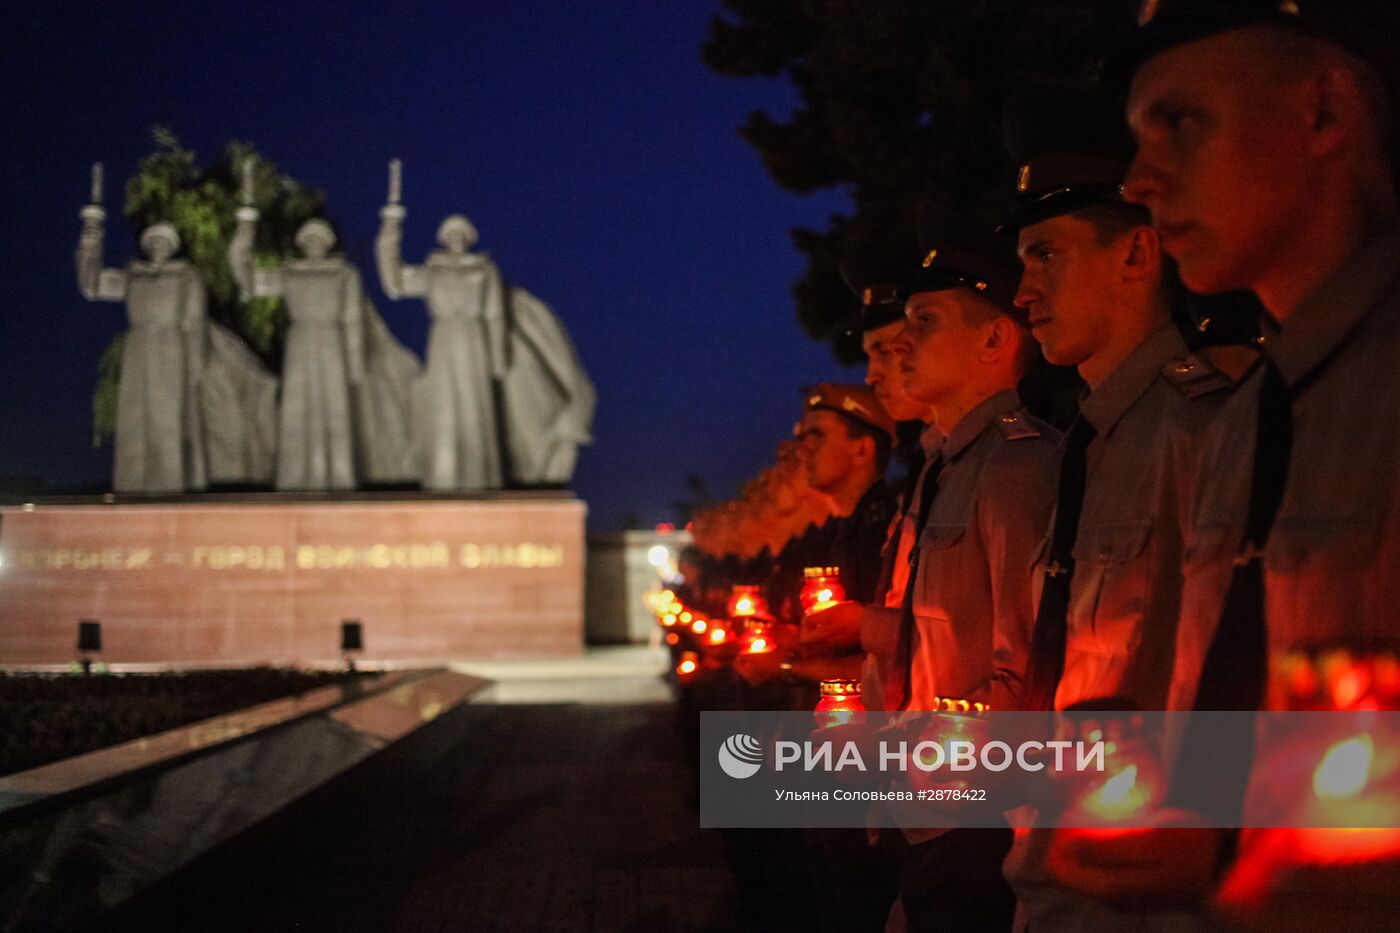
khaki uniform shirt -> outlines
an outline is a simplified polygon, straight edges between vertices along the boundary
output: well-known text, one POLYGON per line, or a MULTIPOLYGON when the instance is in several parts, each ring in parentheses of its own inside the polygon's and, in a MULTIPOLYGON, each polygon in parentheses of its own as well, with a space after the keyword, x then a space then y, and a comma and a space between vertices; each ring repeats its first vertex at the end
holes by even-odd
POLYGON ((969 412, 942 443, 943 468, 935 480, 940 484, 919 542, 920 552, 912 603, 915 623, 909 710, 930 710, 934 697, 987 700, 995 684, 1003 709, 1020 696, 1034 621, 1030 569, 1035 549, 1044 532, 1055 499, 1058 432, 1025 413, 1015 392, 1007 391, 991 397, 969 412))
MULTIPOLYGON (((1068 611, 1065 670, 1054 702, 1057 709, 1092 698, 1124 696, 1127 704, 1149 710, 1166 708, 1174 656, 1182 580, 1181 565, 1202 436, 1235 383, 1188 350, 1177 330, 1168 324, 1148 337, 1105 381, 1082 400, 1081 411, 1097 432, 1088 449, 1085 494, 1074 554, 1075 568, 1068 611)), ((1017 930, 1050 931, 1197 931, 1204 928, 1200 916, 1190 913, 1122 913, 1052 883, 1045 864, 1052 831, 1019 828, 1003 870, 1018 897, 1017 930)), ((1042 581, 1048 536, 1035 572, 1038 590, 1042 581)))
MULTIPOLYGON (((1108 378, 1081 401, 1081 413, 1097 431, 1088 448, 1084 502, 1074 550, 1075 567, 1068 611, 1065 667, 1054 705, 1060 709, 1082 700, 1122 695, 1130 709, 1164 710, 1171 679, 1182 583, 1181 568, 1189 490, 1194 487, 1198 440, 1235 383, 1200 358, 1188 355, 1186 343, 1169 323, 1148 337, 1108 378)), ((1048 535, 1037 564, 1036 587, 1041 588, 1048 535)))
MULTIPOLYGON (((1267 634, 1271 663, 1295 645, 1375 640, 1394 644, 1400 636, 1400 512, 1396 511, 1400 479, 1400 237, 1393 233, 1367 242, 1280 327, 1266 321, 1264 350, 1293 388, 1316 366, 1316 372, 1298 388, 1292 404, 1293 442, 1286 489, 1264 553, 1267 634)), ((1204 657, 1215 634, 1246 520, 1262 368, 1256 368, 1226 405, 1205 440, 1199 502, 1186 553, 1182 617, 1171 701, 1173 708, 1191 709, 1204 657)))
POLYGON ((926 425, 919 441, 926 459, 913 489, 912 502, 902 501, 892 521, 882 552, 882 558, 891 558, 888 578, 882 580, 876 594, 876 608, 893 610, 876 616, 873 628, 878 628, 878 634, 872 636, 862 668, 862 702, 869 709, 886 709, 884 684, 888 678, 903 677, 903 672, 894 669, 899 633, 899 617, 910 572, 909 555, 913 546, 917 522, 918 494, 931 462, 944 438, 934 425, 926 425))

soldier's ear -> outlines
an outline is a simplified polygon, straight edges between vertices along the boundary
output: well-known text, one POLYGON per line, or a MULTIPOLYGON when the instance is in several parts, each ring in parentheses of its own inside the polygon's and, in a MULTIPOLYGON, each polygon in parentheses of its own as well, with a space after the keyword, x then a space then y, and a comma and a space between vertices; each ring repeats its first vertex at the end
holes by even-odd
POLYGON ((1146 280, 1156 281, 1161 273, 1162 253, 1159 236, 1153 228, 1140 225, 1124 236, 1125 249, 1122 270, 1124 278, 1131 281, 1146 280))
POLYGON ((1004 314, 996 314, 988 322, 984 331, 980 357, 985 361, 989 361, 1001 355, 1014 340, 1015 324, 1004 314))

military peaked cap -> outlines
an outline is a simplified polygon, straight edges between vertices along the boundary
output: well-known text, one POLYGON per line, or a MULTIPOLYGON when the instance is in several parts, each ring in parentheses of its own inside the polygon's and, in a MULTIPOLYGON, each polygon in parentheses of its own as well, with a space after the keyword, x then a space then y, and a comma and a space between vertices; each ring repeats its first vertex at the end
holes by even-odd
POLYGON ((1121 186, 1133 155, 1133 144, 1120 110, 1098 85, 1040 82, 1022 87, 1006 100, 1002 115, 1003 142, 1017 169, 1015 200, 1011 212, 999 232, 1015 231, 1047 219, 1095 204, 1121 200, 1121 186))

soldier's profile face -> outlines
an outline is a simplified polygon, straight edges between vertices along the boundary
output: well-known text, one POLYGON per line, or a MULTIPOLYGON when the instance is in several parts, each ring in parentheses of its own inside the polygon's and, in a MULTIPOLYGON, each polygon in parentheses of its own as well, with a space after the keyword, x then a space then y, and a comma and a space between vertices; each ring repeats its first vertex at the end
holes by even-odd
POLYGON ((915 420, 921 418, 924 408, 905 395, 900 365, 901 356, 897 339, 904 326, 902 319, 863 334, 862 345, 867 358, 866 383, 871 386, 887 412, 897 421, 915 420))
POLYGON ((854 467, 854 447, 857 441, 850 436, 840 415, 824 408, 805 411, 801 424, 801 439, 806 461, 808 483, 823 493, 838 489, 854 467))
POLYGON ((958 392, 977 363, 977 355, 982 329, 968 324, 963 301, 964 288, 915 293, 907 302, 905 325, 897 341, 905 394, 918 403, 935 407, 958 392))
POLYGON ((1045 358, 1052 364, 1078 366, 1107 344, 1107 335, 1120 308, 1122 255, 1126 248, 1116 241, 1103 242, 1095 225, 1069 214, 1053 217, 1020 230, 1017 249, 1024 269, 1014 304, 1027 312, 1032 334, 1041 345, 1045 358))
POLYGON ((1309 165, 1306 107, 1299 107, 1297 83, 1269 54, 1268 31, 1256 27, 1216 35, 1167 50, 1147 62, 1133 78, 1126 115, 1139 148, 1123 189, 1128 200, 1148 206, 1165 249, 1179 264, 1181 278, 1190 289, 1205 293, 1250 287, 1280 253, 1279 245, 1305 216, 1313 188, 1309 165))

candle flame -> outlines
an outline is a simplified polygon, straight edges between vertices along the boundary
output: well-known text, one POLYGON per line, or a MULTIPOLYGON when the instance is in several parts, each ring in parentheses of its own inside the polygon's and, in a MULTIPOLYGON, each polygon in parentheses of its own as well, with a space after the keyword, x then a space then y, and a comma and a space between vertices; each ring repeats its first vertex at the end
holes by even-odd
POLYGON ((701 619, 696 619, 691 627, 693 632, 698 635, 702 634, 707 630, 708 626, 705 620, 701 619))
POLYGON ((1104 804, 1115 805, 1123 803, 1136 784, 1137 772, 1137 765, 1131 765, 1104 783, 1098 792, 1098 800, 1104 804))
POLYGON ((1373 741, 1369 735, 1361 735, 1337 743, 1328 750, 1312 776, 1315 795, 1320 798, 1352 798, 1365 787, 1374 753, 1373 741))
POLYGON ((696 667, 696 663, 691 659, 684 660, 678 665, 677 672, 682 675, 689 674, 695 671, 696 667))
POLYGON ((768 647, 766 639, 760 637, 754 639, 751 643, 749 649, 751 653, 760 653, 766 651, 768 647))
POLYGON ((727 633, 725 629, 721 628, 716 628, 710 631, 710 643, 717 644, 724 642, 727 637, 727 633))
POLYGON ((736 602, 735 607, 735 613, 742 615, 751 614, 754 610, 754 605, 751 599, 743 598, 736 602))

